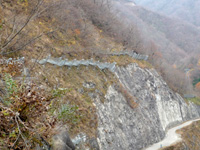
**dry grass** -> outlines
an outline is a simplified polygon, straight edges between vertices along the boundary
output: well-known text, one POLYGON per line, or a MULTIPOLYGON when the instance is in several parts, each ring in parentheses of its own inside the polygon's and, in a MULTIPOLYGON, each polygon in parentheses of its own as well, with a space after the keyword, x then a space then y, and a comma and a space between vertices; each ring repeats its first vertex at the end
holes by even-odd
POLYGON ((117 64, 117 65, 121 66, 125 66, 131 63, 136 63, 140 66, 138 67, 145 68, 152 68, 153 66, 149 63, 147 61, 141 60, 137 60, 132 58, 132 57, 126 55, 124 56, 108 56, 107 59, 108 62, 116 62, 117 64))
POLYGON ((65 104, 77 105, 79 108, 78 110, 82 116, 80 122, 74 126, 74 125, 69 123, 71 135, 75 135, 81 132, 87 133, 91 137, 97 135, 96 131, 98 123, 95 106, 93 104, 93 98, 97 95, 99 95, 101 101, 104 102, 105 98, 104 97, 106 93, 109 86, 117 82, 113 74, 107 70, 102 71, 99 69, 91 66, 87 67, 84 66, 67 68, 69 67, 59 67, 48 64, 46 64, 44 69, 41 65, 36 65, 33 71, 36 73, 31 75, 38 77, 38 84, 42 85, 51 89, 55 87, 66 88, 70 90, 70 92, 67 92, 63 98, 56 104, 58 108, 62 105, 65 104), (95 88, 86 88, 82 85, 86 82, 91 82, 95 84, 95 88), (91 97, 91 93, 95 96, 91 97), (42 74, 38 74, 39 71, 42 74))
POLYGON ((187 103, 192 102, 197 105, 200 105, 200 97, 196 97, 192 98, 188 98, 186 99, 185 97, 185 100, 187 103))
POLYGON ((134 97, 124 88, 122 84, 118 83, 117 84, 115 87, 116 90, 122 94, 125 98, 129 106, 134 109, 135 108, 139 105, 134 101, 136 101, 136 97, 134 97))
POLYGON ((38 85, 42 85, 49 88, 49 90, 57 87, 62 88, 66 88, 71 91, 66 94, 63 99, 56 104, 59 108, 62 104, 66 104, 77 105, 79 108, 80 113, 84 117, 82 117, 80 122, 75 126, 69 123, 70 127, 71 134, 75 135, 78 133, 82 132, 86 133, 90 136, 96 136, 96 131, 98 123, 95 106, 93 104, 93 98, 98 95, 102 103, 105 101, 105 95, 109 86, 112 85, 118 85, 118 91, 126 98, 127 102, 131 108, 136 108, 138 104, 134 101, 137 99, 130 95, 130 93, 126 91, 122 85, 120 85, 118 80, 110 71, 106 70, 101 70, 95 67, 91 66, 85 67, 87 66, 73 67, 60 67, 49 64, 46 64, 44 67, 40 65, 36 64, 36 66, 32 72, 32 76, 37 76, 38 80, 38 85), (94 84, 96 88, 87 88, 82 85, 86 82, 90 82, 94 84), (93 94, 93 97, 90 96, 93 94))
MULTIPOLYGON (((106 70, 102 71, 99 69, 91 66, 87 67, 83 66, 78 67, 60 67, 46 64, 45 67, 35 64, 35 66, 31 72, 31 76, 37 78, 36 84, 41 87, 50 92, 54 89, 59 87, 71 90, 65 94, 63 98, 54 103, 59 108, 64 104, 76 105, 79 107, 78 111, 82 116, 80 122, 75 125, 69 122, 67 123, 70 128, 71 135, 75 135, 78 133, 83 132, 92 137, 97 135, 96 131, 98 123, 98 119, 96 114, 96 110, 91 97, 91 93, 99 95, 101 101, 105 102, 105 95, 109 86, 118 83, 118 81, 110 71, 106 70), (83 83, 90 82, 95 83, 96 87, 90 89, 83 87, 83 83)), ((117 65, 124 66, 130 63, 138 63, 141 68, 150 68, 151 66, 145 61, 139 61, 127 56, 115 56, 100 54, 98 54, 98 51, 110 50, 111 51, 118 51, 123 48, 122 44, 113 42, 113 39, 105 35, 86 18, 85 19, 87 24, 91 31, 91 37, 88 37, 89 45, 85 45, 87 41, 84 42, 84 39, 75 35, 74 31, 70 29, 62 32, 59 30, 51 35, 45 35, 29 45, 22 50, 16 53, 12 53, 6 57, 10 57, 24 56, 26 60, 25 66, 31 69, 34 65, 31 59, 40 59, 44 58, 50 54, 54 57, 64 56, 70 60, 77 59, 90 59, 92 58, 97 61, 106 62, 117 62, 117 65)), ((36 33, 40 34, 44 32, 48 32, 55 29, 56 27, 52 25, 56 18, 45 18, 41 17, 35 19, 23 30, 27 39, 37 36, 36 33)), ((119 90, 126 99, 128 104, 133 108, 138 107, 133 98, 122 86, 119 90)), ((14 11, 10 10, 7 10, 7 15, 13 15, 14 11)), ((23 17, 27 15, 25 12, 23 17)))
POLYGON ((168 147, 165 147, 159 150, 185 150, 183 144, 181 143, 177 143, 168 147))

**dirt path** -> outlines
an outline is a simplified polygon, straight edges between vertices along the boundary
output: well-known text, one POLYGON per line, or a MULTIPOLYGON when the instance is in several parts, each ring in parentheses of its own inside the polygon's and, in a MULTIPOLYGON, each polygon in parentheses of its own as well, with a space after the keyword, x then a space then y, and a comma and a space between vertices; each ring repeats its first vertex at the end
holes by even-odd
POLYGON ((161 148, 162 147, 170 146, 172 144, 178 142, 182 140, 179 134, 176 133, 176 131, 182 128, 187 126, 196 121, 200 120, 200 119, 196 119, 194 120, 188 121, 180 125, 173 128, 169 129, 164 139, 161 141, 152 145, 149 147, 143 150, 157 150, 161 148))

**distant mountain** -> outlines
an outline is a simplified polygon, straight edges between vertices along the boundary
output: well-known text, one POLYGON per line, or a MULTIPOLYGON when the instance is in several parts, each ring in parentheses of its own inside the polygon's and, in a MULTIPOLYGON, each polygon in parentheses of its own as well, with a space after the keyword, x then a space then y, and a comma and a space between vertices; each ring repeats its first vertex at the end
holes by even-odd
POLYGON ((130 8, 133 14, 137 16, 139 18, 149 26, 153 27, 158 32, 162 33, 165 37, 167 39, 177 45, 177 46, 183 50, 188 53, 194 53, 199 52, 200 44, 200 30, 195 26, 183 21, 175 19, 170 18, 153 12, 140 7, 133 7, 131 8, 130 8))
MULTIPOLYGON (((162 53, 163 58, 167 60, 170 64, 182 69, 186 68, 190 66, 191 68, 191 60, 192 62, 192 67, 197 65, 198 56, 200 55, 200 30, 194 25, 180 19, 175 18, 171 18, 165 15, 158 13, 137 5, 133 5, 133 1, 121 0, 115 0, 115 7, 117 10, 119 18, 125 21, 127 25, 136 25, 138 29, 141 34, 142 38, 146 43, 151 42, 155 44, 158 51, 162 53)), ((152 55, 151 48, 149 48, 149 54, 152 55)))
POLYGON ((131 0, 133 1, 137 4, 136 5, 144 6, 144 7, 157 12, 162 13, 168 16, 173 17, 179 18, 186 21, 191 23, 198 27, 200 27, 200 0, 131 0))
POLYGON ((194 1, 180 0, 179 2, 176 0, 160 0, 155 2, 155 0, 114 0, 115 7, 118 13, 119 19, 122 19, 129 26, 136 26, 142 38, 142 43, 146 49, 145 48, 145 52, 149 55, 151 59, 150 61, 153 62, 154 66, 159 66, 159 71, 163 73, 163 77, 170 83, 174 75, 170 74, 173 68, 181 72, 178 76, 184 75, 185 70, 190 70, 190 76, 191 80, 195 81, 199 81, 200 77, 200 27, 198 21, 199 16, 200 18, 200 5, 197 5, 199 0, 194 1), (186 12, 179 16, 178 12, 184 11, 186 12), (192 4, 196 4, 193 7, 192 4), (183 15, 186 13, 187 15, 183 15))

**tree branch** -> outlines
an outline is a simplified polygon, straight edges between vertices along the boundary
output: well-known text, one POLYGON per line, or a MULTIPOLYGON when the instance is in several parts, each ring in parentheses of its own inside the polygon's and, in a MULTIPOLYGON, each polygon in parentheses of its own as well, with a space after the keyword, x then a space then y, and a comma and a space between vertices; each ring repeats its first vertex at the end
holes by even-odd
POLYGON ((38 2, 34 9, 33 9, 31 13, 27 19, 25 23, 13 36, 13 37, 8 40, 2 47, 2 52, 4 52, 6 48, 9 44, 11 41, 12 43, 12 40, 16 38, 16 35, 17 37, 20 33, 27 25, 30 21, 38 9, 43 0, 38 0, 38 2))
POLYGON ((19 136, 20 134, 25 143, 26 147, 26 149, 30 149, 29 148, 27 144, 27 142, 22 133, 19 126, 19 121, 18 123, 17 118, 19 118, 19 113, 16 113, 15 117, 15 121, 17 124, 17 125, 19 132, 19 136))
POLYGON ((30 40, 19 48, 18 48, 15 50, 8 52, 5 53, 3 52, 0 53, 2 55, 7 55, 21 50, 28 45, 36 40, 44 35, 47 35, 51 33, 55 32, 55 29, 54 31, 46 32, 48 33, 43 33, 36 37, 30 40))

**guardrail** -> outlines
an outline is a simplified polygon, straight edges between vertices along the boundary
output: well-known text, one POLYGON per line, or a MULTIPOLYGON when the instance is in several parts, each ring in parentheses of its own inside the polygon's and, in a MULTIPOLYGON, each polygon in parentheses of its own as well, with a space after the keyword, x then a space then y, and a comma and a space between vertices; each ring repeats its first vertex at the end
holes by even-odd
MULTIPOLYGON (((48 63, 60 66, 70 66, 68 67, 74 66, 78 66, 82 65, 89 66, 89 65, 97 67, 102 70, 104 69, 108 69, 113 72, 114 72, 116 66, 116 62, 112 63, 104 62, 94 61, 93 59, 87 60, 81 59, 83 60, 72 60, 64 59, 64 61, 61 57, 59 58, 51 58, 51 56, 49 56, 45 59, 43 59, 37 62, 40 64, 44 64, 48 63)), ((116 55, 118 56, 123 55, 127 55, 135 59, 141 60, 145 60, 145 62, 148 58, 148 55, 143 55, 135 53, 137 52, 131 51, 121 51, 119 52, 99 52, 109 55, 116 55)))
POLYGON ((37 62, 40 64, 44 64, 48 63, 60 66, 70 66, 68 67, 77 66, 83 65, 85 66, 89 66, 89 65, 97 67, 102 70, 104 69, 108 69, 113 72, 114 72, 116 66, 116 62, 112 63, 106 63, 108 62, 102 63, 104 62, 94 61, 93 59, 87 60, 73 60, 71 61, 66 59, 64 60, 61 58, 45 58, 47 59, 43 59, 37 62))
POLYGON ((0 59, 0 63, 1 65, 4 64, 12 64, 19 63, 24 64, 24 57, 20 57, 22 58, 12 58, 4 59, 6 58, 0 59))

